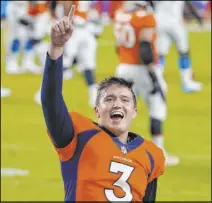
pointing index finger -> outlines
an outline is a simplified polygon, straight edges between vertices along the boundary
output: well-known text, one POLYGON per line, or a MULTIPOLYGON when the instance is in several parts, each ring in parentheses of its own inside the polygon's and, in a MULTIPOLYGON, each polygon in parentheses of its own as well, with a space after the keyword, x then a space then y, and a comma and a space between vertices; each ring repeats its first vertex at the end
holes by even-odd
POLYGON ((73 5, 72 4, 71 9, 68 15, 68 18, 71 22, 72 20, 74 15, 75 9, 75 5, 73 5))

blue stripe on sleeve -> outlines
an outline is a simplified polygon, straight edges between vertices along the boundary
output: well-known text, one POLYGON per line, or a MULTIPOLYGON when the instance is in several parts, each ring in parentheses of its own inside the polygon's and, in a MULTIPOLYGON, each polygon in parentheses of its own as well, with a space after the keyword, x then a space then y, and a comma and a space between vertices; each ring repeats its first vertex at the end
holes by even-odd
POLYGON ((145 151, 147 152, 150 162, 151 169, 150 167, 150 173, 148 174, 148 178, 151 176, 154 168, 154 160, 152 154, 151 156, 151 152, 150 154, 147 150, 145 151))

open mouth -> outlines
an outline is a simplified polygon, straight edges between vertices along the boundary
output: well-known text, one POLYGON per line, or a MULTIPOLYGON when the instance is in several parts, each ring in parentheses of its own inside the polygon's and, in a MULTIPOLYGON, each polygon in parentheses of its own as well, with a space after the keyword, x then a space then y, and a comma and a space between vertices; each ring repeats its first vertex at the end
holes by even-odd
POLYGON ((110 116, 111 119, 116 120, 123 119, 124 118, 124 114, 121 112, 115 111, 117 112, 113 112, 110 116))

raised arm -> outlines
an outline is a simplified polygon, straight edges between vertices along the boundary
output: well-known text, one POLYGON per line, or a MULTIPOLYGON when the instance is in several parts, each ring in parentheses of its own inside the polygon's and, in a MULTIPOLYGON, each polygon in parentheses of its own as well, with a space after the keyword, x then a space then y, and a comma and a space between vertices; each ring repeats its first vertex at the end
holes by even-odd
POLYGON ((68 16, 64 17, 53 25, 51 29, 50 37, 51 41, 47 55, 46 60, 41 89, 41 96, 42 108, 47 128, 54 144, 57 148, 62 148, 68 145, 72 140, 74 135, 74 131, 72 121, 62 96, 62 72, 63 62, 62 57, 64 46, 71 36, 73 31, 72 23, 72 19, 74 14, 75 6, 72 6, 71 10, 68 16))
POLYGON ((164 100, 165 100, 165 96, 164 92, 166 92, 165 89, 165 85, 164 80, 161 76, 161 74, 158 74, 155 67, 155 54, 154 50, 155 44, 155 36, 156 22, 155 18, 152 14, 148 14, 143 19, 143 27, 140 31, 139 36, 139 53, 140 59, 142 64, 146 65, 148 69, 148 73, 152 82, 153 88, 151 92, 153 94, 159 91, 164 100), (162 91, 161 83, 162 84, 164 84, 164 90, 162 91))

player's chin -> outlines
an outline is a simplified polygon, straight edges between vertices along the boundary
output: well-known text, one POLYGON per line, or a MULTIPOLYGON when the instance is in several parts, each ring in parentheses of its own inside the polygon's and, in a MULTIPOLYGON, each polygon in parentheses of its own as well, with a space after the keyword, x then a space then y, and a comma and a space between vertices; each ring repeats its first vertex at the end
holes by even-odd
POLYGON ((125 124, 124 119, 122 120, 112 120, 111 118, 110 123, 110 127, 114 129, 115 130, 119 131, 123 128, 125 128, 125 124))
POLYGON ((118 136, 124 132, 125 131, 125 127, 120 125, 116 125, 116 126, 113 125, 112 127, 111 125, 109 129, 111 133, 112 132, 114 135, 118 136))

